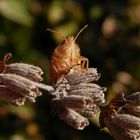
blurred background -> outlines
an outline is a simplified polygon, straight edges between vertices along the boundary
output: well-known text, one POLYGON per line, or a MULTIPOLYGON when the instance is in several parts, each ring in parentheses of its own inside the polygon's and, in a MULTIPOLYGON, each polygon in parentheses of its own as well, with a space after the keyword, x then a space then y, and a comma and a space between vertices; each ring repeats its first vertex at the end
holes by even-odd
MULTIPOLYGON (((49 71, 49 66, 52 53, 54 49, 62 40, 59 36, 46 30, 47 27, 54 30, 65 36, 76 35, 82 27, 88 24, 88 28, 83 31, 78 38, 77 41, 81 49, 81 54, 89 59, 90 67, 96 67, 101 75, 101 79, 97 82, 102 86, 109 87, 106 93, 106 100, 107 102, 118 94, 123 93, 129 94, 130 92, 140 90, 140 13, 140 0, 118 0, 114 1, 110 0, 34 0, 0 0, 0 57, 3 58, 4 54, 8 52, 12 52, 13 58, 9 62, 23 62, 36 65, 42 68, 44 72, 44 83, 50 84, 49 71)), ((8 104, 1 100, 0 101, 0 140, 50 140, 54 139, 59 140, 89 140, 93 139, 100 140, 106 139, 113 140, 113 138, 108 132, 102 131, 99 128, 98 118, 91 121, 91 124, 83 131, 76 130, 70 127, 58 118, 51 110, 47 94, 44 91, 42 96, 37 98, 37 102, 33 104, 29 103, 21 107, 16 107, 8 104)))

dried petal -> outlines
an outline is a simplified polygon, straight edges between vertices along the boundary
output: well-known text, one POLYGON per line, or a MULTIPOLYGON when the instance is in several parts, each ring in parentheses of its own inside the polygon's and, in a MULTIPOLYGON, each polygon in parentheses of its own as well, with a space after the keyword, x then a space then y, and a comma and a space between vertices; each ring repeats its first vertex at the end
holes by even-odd
POLYGON ((22 63, 14 63, 12 64, 6 65, 5 72, 6 73, 11 73, 15 74, 20 75, 34 81, 39 82, 43 80, 44 79, 40 76, 43 74, 42 70, 38 67, 28 64, 22 63))
POLYGON ((59 117, 63 120, 68 124, 73 127, 77 129, 82 130, 87 126, 89 125, 89 123, 88 119, 87 119, 79 114, 75 111, 71 109, 67 108, 61 108, 61 109, 58 113, 59 117))

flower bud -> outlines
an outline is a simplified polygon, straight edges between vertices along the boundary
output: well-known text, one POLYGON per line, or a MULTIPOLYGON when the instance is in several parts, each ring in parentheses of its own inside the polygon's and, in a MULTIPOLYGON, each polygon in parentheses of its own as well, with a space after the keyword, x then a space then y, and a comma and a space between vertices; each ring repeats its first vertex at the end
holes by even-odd
POLYGON ((80 83, 82 84, 74 85, 70 86, 70 88, 71 89, 67 90, 69 95, 77 95, 90 97, 95 103, 99 105, 105 102, 104 95, 104 93, 103 93, 106 89, 102 87, 99 86, 99 85, 91 83, 80 83))
POLYGON ((71 126, 77 129, 84 129, 89 123, 87 118, 91 118, 95 116, 96 113, 100 111, 98 105, 100 105, 105 101, 104 97, 104 93, 103 93, 106 89, 96 84, 90 82, 92 82, 98 80, 100 76, 95 68, 89 68, 80 71, 74 72, 69 73, 68 75, 64 75, 58 79, 54 86, 54 90, 52 93, 53 97, 52 98, 52 107, 53 109, 60 117, 63 120, 71 126), (58 110, 62 109, 61 110, 61 111, 58 110))
POLYGON ((116 114, 116 116, 115 114, 113 118, 112 118, 114 122, 115 125, 116 123, 116 125, 125 129, 139 129, 140 131, 140 118, 137 117, 129 114, 116 114))
POLYGON ((93 101, 89 98, 85 96, 79 96, 81 95, 77 96, 79 95, 75 96, 77 95, 72 95, 64 97, 60 100, 60 101, 64 107, 65 106, 67 108, 78 109, 82 109, 80 108, 84 109, 92 107, 93 101))
POLYGON ((96 69, 94 68, 89 68, 86 70, 82 70, 78 72, 75 72, 65 76, 66 79, 70 85, 73 85, 81 83, 86 83, 94 81, 96 81, 100 78, 100 74, 98 74, 96 69))
POLYGON ((34 98, 36 98, 36 97, 41 95, 42 94, 32 81, 21 76, 14 74, 0 74, 0 79, 1 83, 7 86, 7 88, 14 92, 20 93, 21 94, 29 100, 33 102, 35 101, 34 98))
POLYGON ((120 96, 110 101, 109 105, 106 106, 101 109, 100 118, 100 123, 101 127, 107 127, 115 138, 117 140, 124 140, 124 138, 128 140, 139 140, 140 138, 140 106, 139 102, 140 92, 135 92, 137 93, 134 93, 125 97, 124 96, 120 96))
POLYGON ((28 64, 22 63, 14 63, 12 64, 6 65, 5 69, 5 73, 11 73, 15 74, 20 75, 34 81, 39 82, 43 80, 44 79, 40 76, 43 74, 42 70, 38 67, 28 64))
POLYGON ((18 93, 14 92, 10 90, 5 86, 4 85, 0 85, 0 98, 1 98, 7 102, 17 106, 21 106, 24 105, 24 104, 27 99, 22 95, 18 93))
POLYGON ((73 110, 68 108, 61 108, 58 113, 58 114, 61 120, 62 119, 63 120, 68 124, 73 127, 77 129, 82 130, 87 126, 89 125, 89 123, 88 119, 87 119, 84 117, 80 115, 80 114, 73 110))

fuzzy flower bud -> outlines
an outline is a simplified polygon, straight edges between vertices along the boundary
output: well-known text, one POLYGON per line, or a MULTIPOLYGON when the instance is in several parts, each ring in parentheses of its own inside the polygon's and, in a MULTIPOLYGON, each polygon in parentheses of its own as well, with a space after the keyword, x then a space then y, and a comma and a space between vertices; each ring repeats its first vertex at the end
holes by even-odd
POLYGON ((104 91, 106 91, 106 88, 102 87, 99 86, 99 85, 92 83, 82 83, 77 85, 72 85, 71 84, 70 89, 67 90, 70 95, 77 95, 90 97, 95 103, 99 105, 105 102, 104 91))
POLYGON ((69 108, 63 108, 59 113, 58 115, 61 117, 59 118, 63 120, 71 126, 77 129, 82 130, 87 126, 89 125, 89 123, 88 119, 87 119, 75 111, 69 108))
POLYGON ((100 74, 97 73, 97 69, 93 68, 88 68, 87 70, 79 71, 80 72, 75 72, 71 74, 65 76, 66 80, 68 81, 70 85, 73 85, 81 83, 87 83, 91 82, 96 81, 100 78, 100 74))
POLYGON ((15 105, 20 106, 24 105, 24 104, 26 101, 35 102, 36 97, 40 96, 43 94, 38 90, 40 89, 47 90, 52 96, 51 92, 55 89, 51 86, 40 83, 38 83, 44 79, 41 76, 43 73, 41 69, 41 68, 28 64, 22 63, 18 63, 6 64, 7 61, 12 57, 11 53, 7 53, 4 57, 3 60, 0 61, 0 97, 6 101, 15 105))
POLYGON ((89 98, 85 96, 82 96, 78 95, 80 96, 71 95, 69 96, 63 97, 61 100, 62 105, 68 108, 78 109, 81 108, 88 108, 92 107, 93 101, 89 98))
POLYGON ((29 101, 34 102, 35 102, 34 98, 36 98, 36 97, 41 95, 41 93, 37 87, 36 87, 32 81, 23 77, 19 75, 13 74, 0 74, 0 79, 1 83, 7 87, 9 89, 14 92, 24 95, 29 101))
POLYGON ((140 103, 139 105, 140 97, 140 92, 135 92, 137 93, 134 93, 125 97, 123 96, 118 97, 115 99, 111 100, 108 106, 102 108, 100 116, 100 123, 101 127, 107 127, 115 138, 117 140, 124 140, 124 138, 128 140, 140 140, 140 103))
POLYGON ((19 75, 20 75, 34 81, 39 82, 43 80, 44 79, 40 76, 43 74, 42 70, 38 67, 28 64, 22 63, 15 63, 7 65, 6 64, 5 71, 3 72, 8 73, 13 73, 19 75))
POLYGON ((21 106, 25 104, 23 103, 27 100, 23 95, 16 92, 14 92, 9 89, 5 86, 4 85, 0 85, 0 98, 4 100, 5 100, 5 101, 17 106, 21 106))
POLYGON ((87 119, 87 118, 91 118, 95 116, 96 113, 100 111, 99 107, 98 106, 103 103, 104 103, 105 99, 104 98, 104 92, 106 89, 96 84, 92 83, 93 81, 97 81, 100 77, 95 68, 90 68, 85 70, 85 69, 78 72, 73 72, 63 76, 64 77, 60 77, 54 86, 54 90, 52 93, 52 107, 55 112, 59 115, 59 117, 73 127, 77 129, 84 129, 89 123, 87 119))

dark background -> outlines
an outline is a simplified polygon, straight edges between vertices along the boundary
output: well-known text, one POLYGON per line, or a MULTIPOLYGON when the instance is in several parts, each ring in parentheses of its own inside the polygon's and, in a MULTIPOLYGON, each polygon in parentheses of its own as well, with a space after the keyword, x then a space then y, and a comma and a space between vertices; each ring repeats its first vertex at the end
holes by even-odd
MULTIPOLYGON (((48 28, 52 29, 63 35, 64 37, 77 34, 81 28, 88 24, 88 27, 80 35, 76 41, 79 45, 81 49, 81 54, 89 59, 90 67, 94 67, 97 68, 99 73, 101 73, 101 77, 98 83, 102 86, 108 87, 106 94, 106 102, 117 95, 123 93, 128 94, 134 91, 140 90, 140 13, 140 1, 138 0, 79 0, 26 0, 0 0, 0 57, 3 58, 4 54, 11 51, 13 58, 8 63, 17 62, 23 62, 33 64, 41 67, 44 72, 44 83, 50 84, 49 71, 49 66, 52 53, 54 49, 62 40, 59 36, 48 31, 45 29, 48 28)), ((16 107, 8 104, 1 100, 0 103, 0 140, 50 140, 54 139, 59 140, 89 140, 93 139, 100 140, 104 139, 113 140, 112 136, 108 132, 102 131, 99 128, 98 118, 91 120, 91 124, 83 131, 76 130, 70 127, 58 118, 51 110, 47 94, 44 91, 42 96, 37 98, 37 102, 33 104, 29 103, 21 107, 16 107)))

